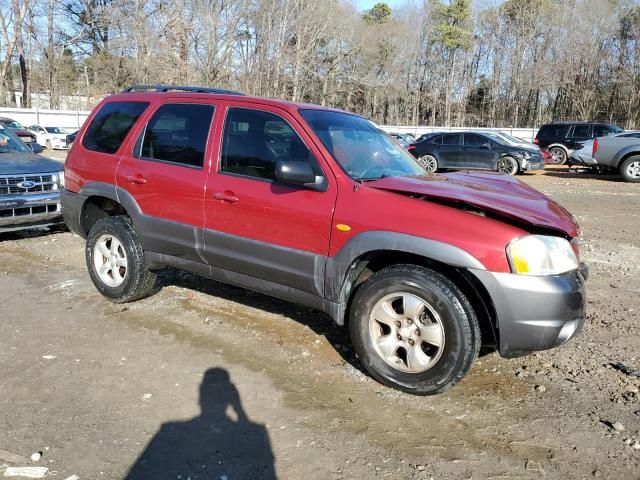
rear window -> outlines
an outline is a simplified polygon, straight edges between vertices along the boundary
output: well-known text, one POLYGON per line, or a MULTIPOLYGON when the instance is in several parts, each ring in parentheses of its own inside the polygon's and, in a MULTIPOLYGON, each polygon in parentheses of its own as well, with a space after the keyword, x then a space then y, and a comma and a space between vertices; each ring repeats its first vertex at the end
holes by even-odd
POLYGON ((82 143, 85 148, 93 151, 111 154, 115 153, 120 147, 130 130, 149 104, 148 102, 111 102, 105 104, 95 116, 86 131, 84 135, 82 143))
POLYGON ((538 133, 537 137, 543 137, 564 138, 570 125, 562 124, 546 124, 548 125, 543 125, 538 133))

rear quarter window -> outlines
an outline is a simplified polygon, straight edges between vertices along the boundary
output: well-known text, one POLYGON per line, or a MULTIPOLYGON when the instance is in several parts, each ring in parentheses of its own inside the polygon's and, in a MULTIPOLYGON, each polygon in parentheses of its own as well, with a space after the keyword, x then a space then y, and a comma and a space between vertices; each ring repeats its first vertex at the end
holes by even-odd
POLYGON ((103 153, 114 154, 119 148, 133 126, 148 106, 150 102, 110 102, 103 105, 91 122, 84 135, 82 143, 84 147, 90 150, 103 153))

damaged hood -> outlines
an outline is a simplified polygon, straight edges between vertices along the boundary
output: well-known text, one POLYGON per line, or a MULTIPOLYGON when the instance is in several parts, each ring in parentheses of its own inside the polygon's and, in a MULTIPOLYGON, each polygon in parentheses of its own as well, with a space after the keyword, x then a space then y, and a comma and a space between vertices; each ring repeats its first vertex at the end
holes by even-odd
POLYGON ((389 177, 367 182, 367 186, 373 188, 434 199, 449 203, 473 206, 479 209, 535 226, 557 230, 570 237, 578 237, 578 226, 573 216, 564 208, 540 192, 511 176, 489 172, 456 172, 417 177, 389 177))

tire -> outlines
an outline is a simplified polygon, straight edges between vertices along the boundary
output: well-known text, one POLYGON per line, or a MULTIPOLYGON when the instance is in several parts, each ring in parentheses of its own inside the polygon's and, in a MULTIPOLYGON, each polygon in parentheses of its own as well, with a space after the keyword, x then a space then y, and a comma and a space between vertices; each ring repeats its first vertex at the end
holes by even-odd
POLYGON ((51 150, 52 149, 52 145, 50 140, 46 140, 45 143, 45 148, 49 150, 51 150))
POLYGON ((562 165, 566 163, 568 158, 567 152, 561 147, 556 146, 549 149, 549 153, 551 156, 551 164, 556 165, 562 165))
POLYGON ((509 175, 516 175, 519 171, 520 167, 516 159, 510 156, 506 156, 499 158, 497 164, 496 169, 498 172, 505 173, 509 175))
POLYGON ((635 183, 640 182, 640 155, 633 155, 625 160, 620 166, 620 174, 625 182, 633 182, 635 183))
POLYGON ((112 216, 98 220, 91 229, 87 239, 85 253, 88 270, 92 281, 100 293, 114 303, 127 303, 149 296, 155 284, 156 274, 145 267, 144 252, 129 217, 125 216, 112 216), (103 272, 99 271, 99 265, 106 266, 103 272))
POLYGON ((444 276, 432 270, 412 265, 396 265, 380 270, 359 287, 351 304, 349 319, 350 334, 354 348, 360 360, 371 376, 383 384, 410 393, 420 395, 431 395, 444 392, 460 381, 470 368, 478 355, 481 343, 480 332, 476 316, 469 302, 457 286, 444 276), (411 313, 406 315, 405 304, 411 313), (416 330, 424 331, 417 337, 416 330), (413 324, 407 316, 416 319, 413 324))
POLYGON ((429 173, 433 173, 437 172, 438 168, 438 163, 437 159, 433 156, 428 154, 422 156, 417 159, 418 163, 429 173))

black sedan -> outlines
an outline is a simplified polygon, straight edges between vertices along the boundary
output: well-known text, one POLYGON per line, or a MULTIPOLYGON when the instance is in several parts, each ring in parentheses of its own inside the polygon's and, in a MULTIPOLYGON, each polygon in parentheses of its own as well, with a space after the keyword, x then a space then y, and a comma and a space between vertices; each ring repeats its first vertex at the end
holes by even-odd
POLYGON ((475 132, 435 133, 414 144, 410 145, 408 149, 424 168, 430 172, 434 172, 440 169, 485 169, 497 171, 513 175, 527 171, 543 169, 544 163, 541 153, 537 147, 530 148, 511 145, 501 141, 496 137, 475 132))

